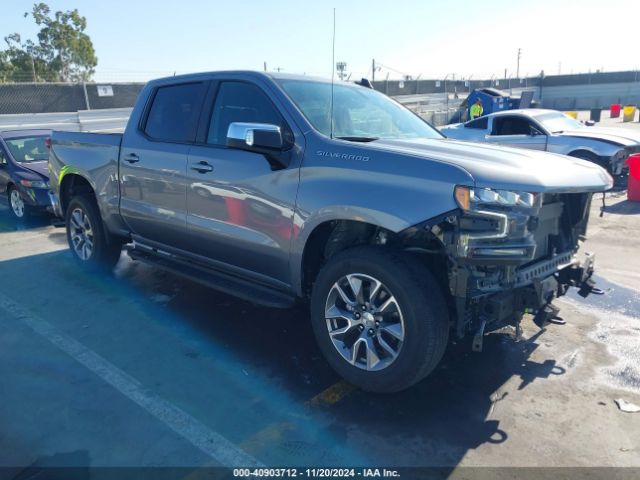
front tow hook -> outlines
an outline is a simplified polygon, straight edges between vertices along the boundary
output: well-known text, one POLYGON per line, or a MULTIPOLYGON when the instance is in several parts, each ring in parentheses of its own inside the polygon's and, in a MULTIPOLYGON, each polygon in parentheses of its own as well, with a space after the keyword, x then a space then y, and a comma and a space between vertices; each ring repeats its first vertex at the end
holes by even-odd
POLYGON ((595 286, 595 280, 589 278, 583 281, 579 287, 578 294, 584 298, 585 298, 590 294, 600 295, 604 295, 605 291, 595 286))

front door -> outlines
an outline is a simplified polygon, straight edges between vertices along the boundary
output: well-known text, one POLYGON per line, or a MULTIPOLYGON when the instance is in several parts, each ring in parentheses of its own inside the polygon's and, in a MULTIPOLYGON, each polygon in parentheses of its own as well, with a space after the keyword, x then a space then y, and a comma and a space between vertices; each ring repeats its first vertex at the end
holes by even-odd
POLYGON ((194 141, 200 113, 208 85, 207 81, 160 86, 152 95, 152 102, 141 125, 130 126, 125 133, 120 154, 121 215, 133 233, 148 240, 179 248, 183 247, 186 227, 187 157, 190 145, 194 141))
POLYGON ((208 130, 202 144, 191 148, 188 157, 187 223, 190 243, 189 251, 205 256, 220 267, 283 285, 290 284, 289 251, 294 228, 293 217, 299 175, 296 158, 285 168, 273 167, 264 155, 225 147, 227 132, 231 122, 261 123, 280 126, 283 131, 290 132, 284 119, 268 95, 258 85, 237 81, 220 82, 208 124, 208 130))
POLYGON ((496 144, 514 147, 541 150, 546 150, 547 142, 547 136, 535 125, 527 118, 522 116, 508 115, 499 115, 494 117, 491 132, 486 138, 488 142, 496 144))
POLYGON ((7 156, 2 146, 0 146, 0 193, 4 193, 6 192, 9 179, 8 165, 8 161, 7 156))

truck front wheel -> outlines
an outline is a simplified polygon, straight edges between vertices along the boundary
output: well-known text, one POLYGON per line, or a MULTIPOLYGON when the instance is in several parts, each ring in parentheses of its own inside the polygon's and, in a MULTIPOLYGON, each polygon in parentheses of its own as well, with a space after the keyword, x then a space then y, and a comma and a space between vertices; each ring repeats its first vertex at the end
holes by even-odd
POLYGON ((378 392, 395 392, 409 387, 428 375, 436 366, 444 353, 448 340, 449 323, 447 307, 441 290, 432 274, 425 268, 417 266, 414 258, 404 252, 378 247, 366 246, 349 249, 331 258, 321 270, 313 287, 311 306, 311 315, 314 332, 322 352, 332 367, 346 380, 364 390, 378 392))
POLYGON ((118 261, 121 253, 122 243, 111 237, 105 232, 100 214, 94 199, 89 196, 76 196, 70 201, 66 211, 66 225, 67 237, 70 249, 74 258, 82 267, 92 271, 99 270, 111 270, 118 261))

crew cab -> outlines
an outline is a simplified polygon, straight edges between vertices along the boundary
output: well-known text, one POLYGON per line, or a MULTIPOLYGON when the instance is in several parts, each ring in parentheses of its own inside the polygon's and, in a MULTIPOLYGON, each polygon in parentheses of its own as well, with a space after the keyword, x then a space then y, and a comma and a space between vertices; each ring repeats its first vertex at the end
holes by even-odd
POLYGON ((57 213, 65 219, 70 250, 79 264, 90 270, 110 269, 119 259, 124 244, 130 257, 172 271, 249 301, 273 307, 288 307, 300 299, 309 301, 312 329, 329 364, 347 380, 366 390, 387 392, 405 389, 430 373, 440 361, 450 339, 473 335, 478 349, 484 333, 509 325, 518 327, 525 311, 543 314, 554 298, 575 285, 586 295, 592 288, 593 255, 578 256, 579 243, 585 238, 591 194, 611 187, 613 181, 604 169, 590 162, 547 153, 474 144, 447 139, 426 122, 386 96, 365 86, 306 77, 252 72, 214 72, 153 80, 142 90, 123 135, 53 132, 50 160, 51 180, 57 213))
POLYGON ((447 137, 463 140, 515 147, 547 151, 584 159, 600 165, 613 175, 620 175, 625 167, 625 161, 631 154, 640 153, 640 133, 630 129, 606 128, 586 125, 558 111, 545 109, 521 109, 496 112, 467 122, 444 126, 440 129, 447 137))

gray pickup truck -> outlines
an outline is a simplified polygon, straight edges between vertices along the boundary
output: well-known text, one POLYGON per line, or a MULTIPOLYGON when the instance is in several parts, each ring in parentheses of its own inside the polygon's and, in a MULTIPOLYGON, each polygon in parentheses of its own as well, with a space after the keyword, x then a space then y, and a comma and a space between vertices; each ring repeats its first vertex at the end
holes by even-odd
POLYGON ((111 269, 119 259, 123 245, 131 256, 253 302, 274 307, 288 307, 299 299, 309 299, 311 322, 320 347, 330 365, 351 383, 369 391, 392 392, 409 387, 435 369, 451 337, 472 337, 475 349, 481 348, 483 334, 512 324, 518 330, 524 313, 546 314, 553 299, 575 285, 584 296, 592 290, 593 256, 577 259, 578 246, 585 236, 592 194, 611 188, 612 180, 605 170, 589 162, 554 154, 449 140, 407 109, 366 86, 295 76, 249 72, 218 72, 166 78, 150 82, 141 93, 123 135, 54 132, 50 157, 51 184, 56 212, 65 219, 70 250, 79 263, 90 270, 111 269))

